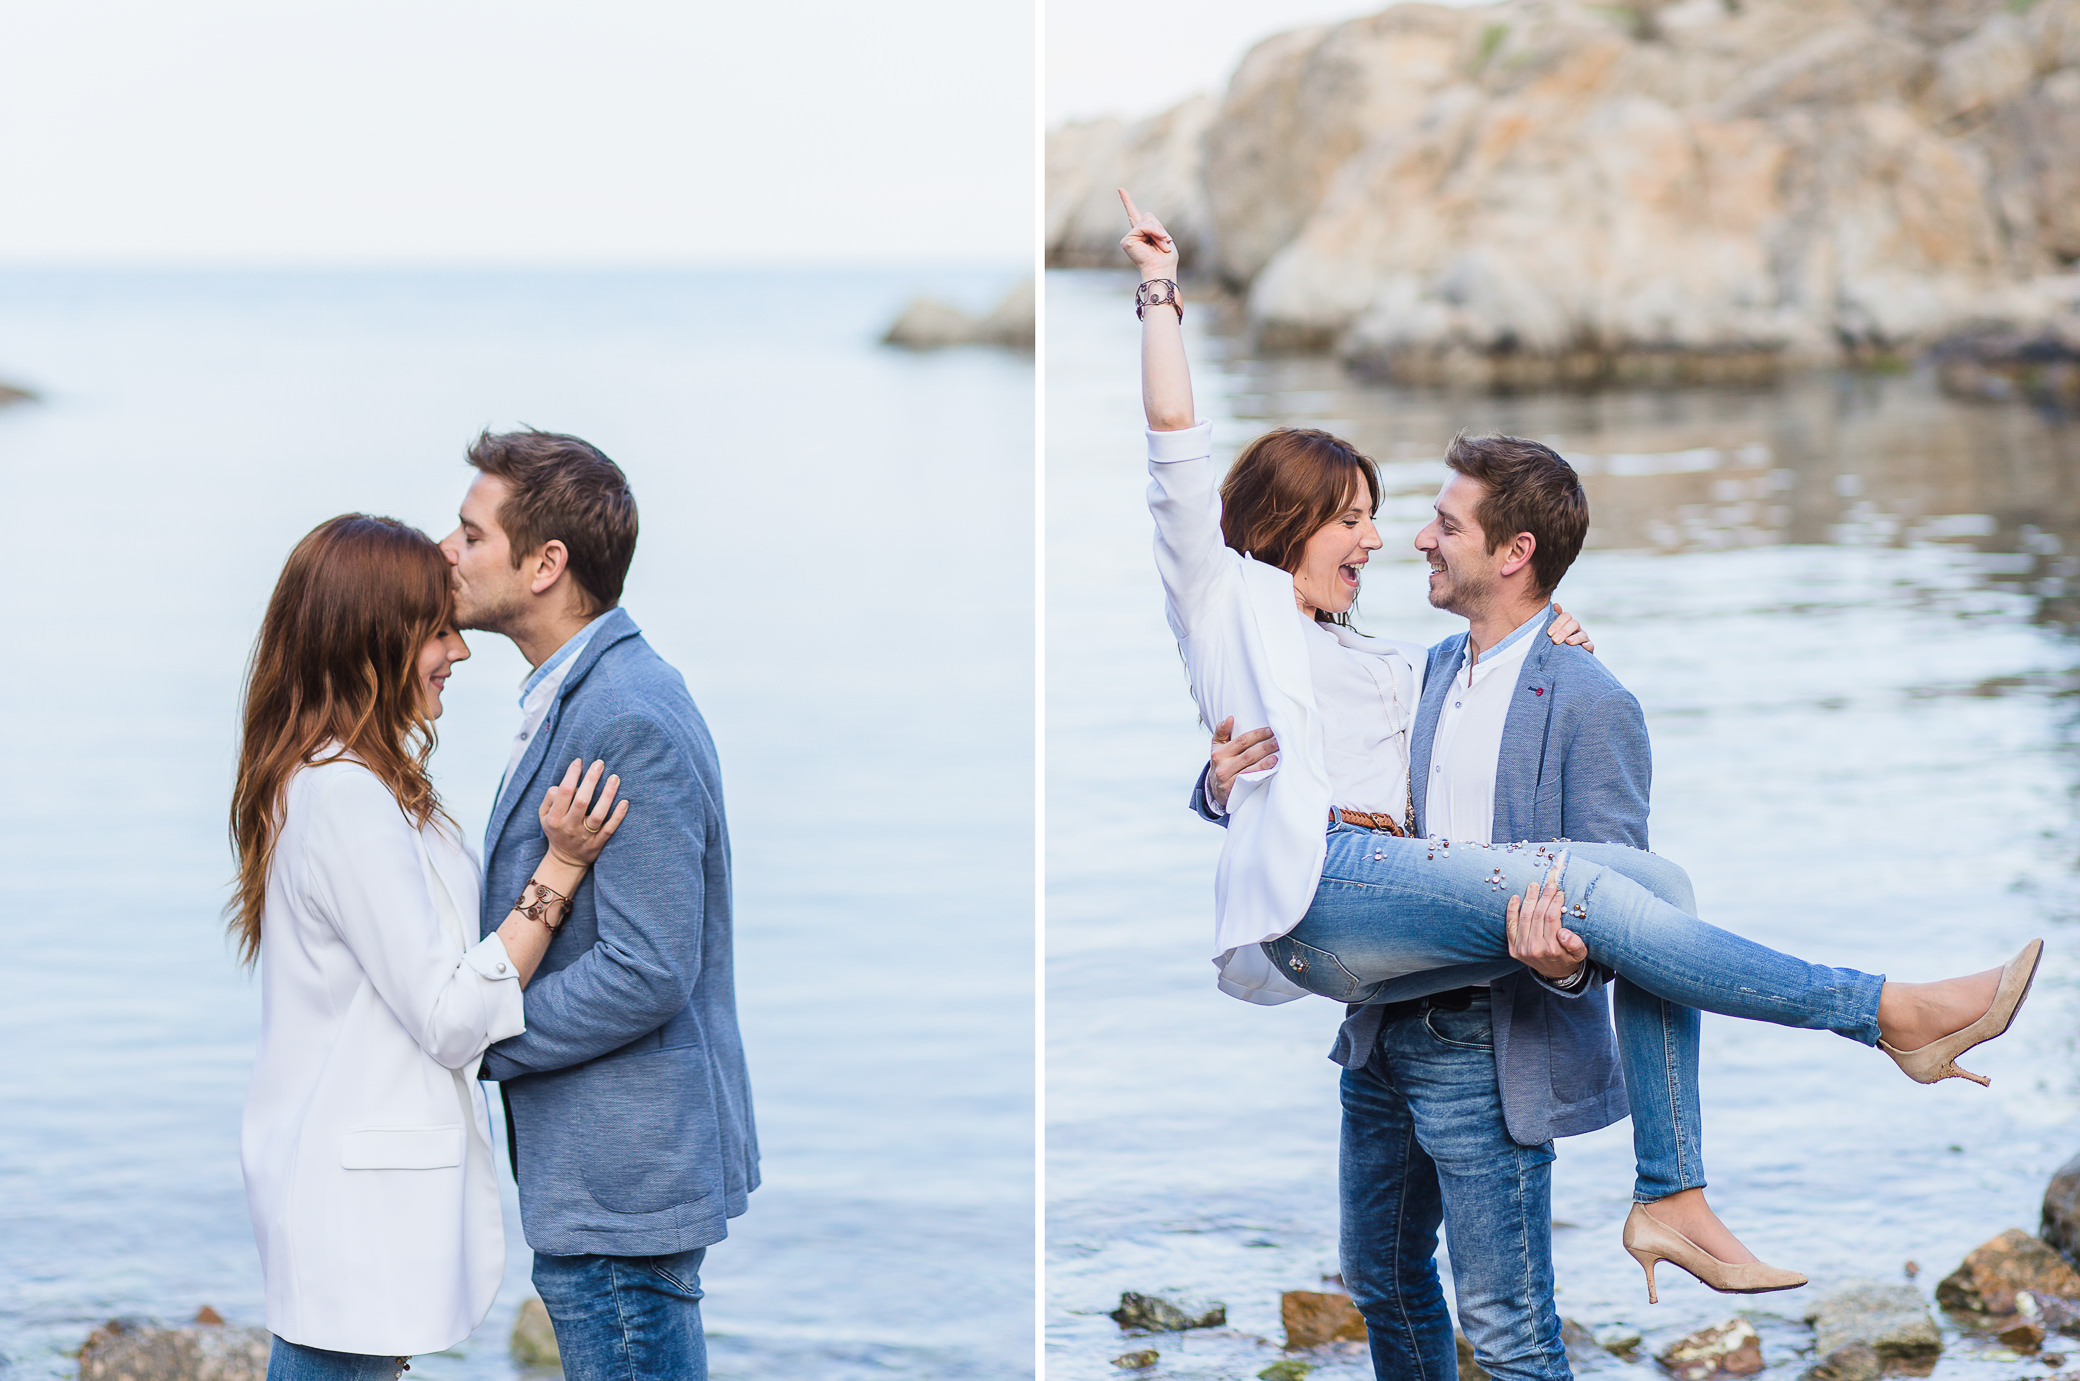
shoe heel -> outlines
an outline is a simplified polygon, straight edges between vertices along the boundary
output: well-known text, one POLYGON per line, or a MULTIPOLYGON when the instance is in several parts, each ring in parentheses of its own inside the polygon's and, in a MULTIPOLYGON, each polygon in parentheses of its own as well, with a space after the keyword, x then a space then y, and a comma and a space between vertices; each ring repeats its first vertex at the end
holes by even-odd
POLYGON ((1650 1304, 1659 1304, 1655 1278, 1655 1267, 1659 1257, 1627 1246, 1627 1251, 1644 1270, 1646 1278, 1650 1304))

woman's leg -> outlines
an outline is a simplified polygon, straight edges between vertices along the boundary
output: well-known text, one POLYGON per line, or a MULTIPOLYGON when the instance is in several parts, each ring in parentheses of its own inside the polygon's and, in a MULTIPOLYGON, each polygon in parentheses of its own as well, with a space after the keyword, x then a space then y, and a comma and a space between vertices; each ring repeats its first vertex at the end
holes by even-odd
POLYGON ((1619 870, 1671 865, 1620 845, 1565 843, 1494 846, 1439 843, 1350 830, 1331 831, 1323 876, 1308 913, 1288 936, 1265 943, 1266 953, 1304 988, 1346 1000, 1363 1001, 1388 981, 1435 969, 1507 971, 1510 966, 1504 922, 1508 897, 1542 881, 1561 853, 1570 855, 1563 886, 1570 900, 1567 925, 1586 943, 1590 955, 1648 993, 1680 1005, 1787 1026, 1831 1030, 1868 1045, 1877 1043, 1881 976, 1804 962, 1708 924, 1664 902, 1619 870))

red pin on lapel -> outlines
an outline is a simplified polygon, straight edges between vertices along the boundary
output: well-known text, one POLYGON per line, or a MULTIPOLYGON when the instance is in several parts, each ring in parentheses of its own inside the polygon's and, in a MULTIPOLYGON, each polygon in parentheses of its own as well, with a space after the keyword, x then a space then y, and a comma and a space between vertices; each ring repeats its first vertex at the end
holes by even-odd
POLYGON ((1545 693, 1542 687, 1533 686, 1528 688, 1536 695, 1542 696, 1545 693))

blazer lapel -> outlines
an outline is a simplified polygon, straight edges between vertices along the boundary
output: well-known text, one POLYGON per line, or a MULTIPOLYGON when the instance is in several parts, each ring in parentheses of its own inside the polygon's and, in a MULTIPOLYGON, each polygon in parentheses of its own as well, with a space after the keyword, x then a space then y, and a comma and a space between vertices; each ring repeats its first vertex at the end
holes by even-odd
POLYGON ((1554 644, 1541 632, 1532 633, 1535 643, 1524 659, 1503 728, 1495 784, 1495 840, 1535 839, 1534 807, 1544 768, 1544 749, 1551 712, 1553 682, 1546 662, 1554 644))
POLYGON ((1410 783, 1418 835, 1426 834, 1427 783, 1430 772, 1436 730, 1445 697, 1449 690, 1454 668, 1462 655, 1467 634, 1463 633, 1447 639, 1430 649, 1410 747, 1411 779, 1410 783))
POLYGON ((527 794, 546 757, 564 703, 609 647, 641 632, 624 609, 616 607, 600 617, 599 624, 572 664, 522 758, 513 771, 493 811, 485 839, 485 856, 487 869, 496 844, 518 804, 527 794))

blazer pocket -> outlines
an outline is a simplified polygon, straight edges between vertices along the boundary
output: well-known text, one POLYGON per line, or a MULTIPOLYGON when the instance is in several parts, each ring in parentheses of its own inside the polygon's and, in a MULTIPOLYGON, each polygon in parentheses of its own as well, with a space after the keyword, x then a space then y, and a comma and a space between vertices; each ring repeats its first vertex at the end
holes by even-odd
POLYGON ((341 1166, 349 1170, 403 1169, 408 1170, 452 1168, 463 1164, 465 1145, 465 1129, 459 1124, 448 1126, 394 1129, 366 1129, 347 1133, 342 1137, 341 1166))

